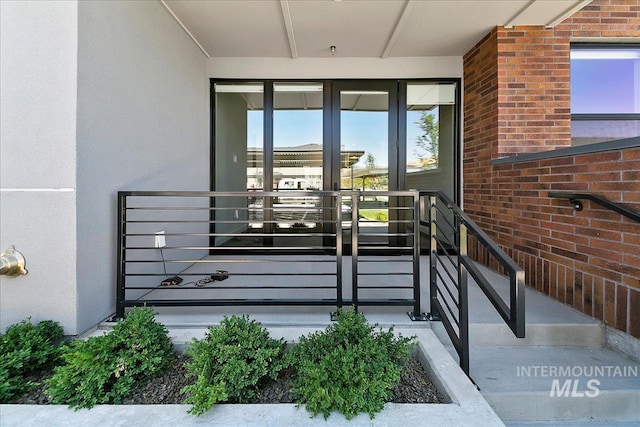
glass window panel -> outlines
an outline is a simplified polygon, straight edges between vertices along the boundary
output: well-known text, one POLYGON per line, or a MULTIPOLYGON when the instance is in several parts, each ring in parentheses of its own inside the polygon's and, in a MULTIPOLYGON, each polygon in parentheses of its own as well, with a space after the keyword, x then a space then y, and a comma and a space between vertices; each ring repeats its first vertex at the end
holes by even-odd
MULTIPOLYGON (((342 190, 354 190, 371 191, 378 190, 387 191, 389 187, 389 164, 388 160, 389 142, 389 93, 385 91, 364 90, 358 91, 346 90, 340 92, 340 139, 341 145, 340 166, 341 186, 342 190)), ((388 196, 369 195, 361 197, 358 210, 360 239, 363 244, 377 244, 386 245, 388 240, 383 234, 388 232, 389 220, 389 203, 388 196)), ((344 239, 348 243, 351 227, 351 220, 343 221, 344 239)), ((343 202, 342 213, 349 212, 351 208, 351 201, 348 196, 343 202)))
POLYGON ((216 99, 216 126, 215 130, 216 176, 216 191, 244 191, 263 188, 263 93, 264 89, 262 83, 215 83, 216 99))
POLYGON ((640 113, 640 47, 633 49, 573 49, 571 56, 571 108, 573 114, 640 113))
MULTIPOLYGON (((231 192, 263 189, 263 117, 263 83, 215 83, 215 190, 221 192, 231 192)), ((243 239, 232 236, 236 234, 263 228, 262 197, 221 197, 216 200, 215 231, 221 235, 216 237, 216 245, 238 246, 254 244, 254 239, 243 239)))
POLYGON ((407 105, 406 188, 425 190, 441 190, 454 197, 454 169, 455 149, 454 145, 455 129, 455 103, 457 87, 455 83, 436 83, 416 82, 407 84, 407 105))
POLYGON ((349 190, 388 190, 388 93, 380 91, 341 91, 341 132, 341 188, 349 190))
POLYGON ((640 45, 625 47, 573 47, 571 53, 571 102, 572 124, 572 145, 576 146, 635 137, 640 136, 640 84, 640 45))
MULTIPOLYGON (((322 190, 323 186, 323 84, 315 82, 285 82, 281 83, 275 82, 274 87, 274 97, 273 130, 274 134, 273 173, 273 189, 283 194, 274 200, 273 211, 276 233, 304 233, 320 231, 322 226, 322 198, 315 196, 294 196, 286 194, 293 190, 322 190)), ((290 236, 274 239, 274 246, 321 246, 320 237, 295 238, 290 236)))

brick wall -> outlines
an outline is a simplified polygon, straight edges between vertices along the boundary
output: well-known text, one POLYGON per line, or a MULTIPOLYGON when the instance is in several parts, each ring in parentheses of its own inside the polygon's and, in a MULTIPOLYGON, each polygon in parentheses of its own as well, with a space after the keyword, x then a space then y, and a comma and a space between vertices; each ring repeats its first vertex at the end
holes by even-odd
MULTIPOLYGON (((640 225, 587 201, 583 211, 576 213, 568 201, 548 198, 547 191, 575 191, 596 193, 640 211, 640 148, 636 148, 493 166, 491 160, 510 155, 551 150, 571 146, 570 112, 569 47, 572 40, 588 37, 640 37, 640 0, 597 0, 554 29, 536 27, 496 28, 464 56, 464 209, 527 271, 527 284, 553 297, 636 337, 640 337, 640 225)), ((479 259, 486 258, 487 254, 477 253, 479 259)))

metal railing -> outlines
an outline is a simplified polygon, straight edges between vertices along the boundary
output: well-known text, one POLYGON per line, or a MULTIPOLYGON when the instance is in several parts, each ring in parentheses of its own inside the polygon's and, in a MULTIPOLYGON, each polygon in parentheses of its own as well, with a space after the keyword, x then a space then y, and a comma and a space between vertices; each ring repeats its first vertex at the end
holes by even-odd
POLYGON ((640 222, 640 213, 634 211, 624 206, 609 200, 602 196, 594 194, 586 193, 560 192, 549 192, 548 196, 552 198, 559 198, 568 199, 573 205, 573 206, 576 211, 582 211, 584 207, 580 200, 590 200, 604 207, 620 214, 628 218, 637 222, 640 222))
POLYGON ((441 320, 459 356, 461 368, 469 375, 469 333, 468 310, 468 279, 470 275, 517 338, 523 338, 525 334, 525 296, 524 292, 525 282, 524 271, 443 192, 421 192, 422 211, 429 214, 423 215, 421 224, 429 228, 430 240, 430 319, 441 320), (509 304, 506 303, 495 288, 480 270, 477 264, 468 254, 468 246, 470 238, 487 253, 491 255, 507 274, 509 278, 509 304))
POLYGON ((418 192, 284 191, 274 192, 249 191, 245 192, 118 192, 118 252, 116 317, 124 316, 125 308, 139 305, 172 306, 322 305, 340 307, 344 305, 362 306, 387 305, 410 306, 415 313, 420 310, 419 254, 420 248, 417 210, 418 192), (384 199, 387 218, 373 222, 362 215, 372 198, 384 199), (376 269, 371 257, 389 249, 395 253, 393 270, 376 269), (351 269, 351 289, 343 288, 345 267, 351 269), (215 281, 218 269, 228 272, 229 280, 215 281), (183 281, 163 286, 162 281, 176 276, 183 281), (345 251, 351 255, 351 264, 344 266, 345 251), (293 253, 299 256, 282 256, 293 253))
POLYGON ((274 192, 249 191, 239 192, 118 192, 118 252, 116 317, 124 317, 126 307, 145 305, 160 306, 310 306, 406 306, 412 309, 408 314, 414 320, 441 320, 459 355, 461 368, 469 374, 468 281, 471 276, 516 336, 524 337, 524 271, 442 192, 394 191, 298 191, 274 192), (492 257, 511 280, 507 304, 467 252, 469 241, 492 257), (420 261, 423 246, 429 248, 430 280, 430 316, 422 314, 420 261), (215 280, 227 274, 228 280, 215 280), (175 276, 182 280, 167 281, 175 276))

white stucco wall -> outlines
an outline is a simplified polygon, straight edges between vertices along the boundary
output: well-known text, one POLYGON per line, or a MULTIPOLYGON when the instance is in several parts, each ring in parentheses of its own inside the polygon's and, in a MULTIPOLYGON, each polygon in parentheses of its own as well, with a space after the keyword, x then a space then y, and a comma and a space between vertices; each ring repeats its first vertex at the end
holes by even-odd
POLYGON ((68 334, 76 333, 76 170, 77 30, 78 6, 76 1, 59 2, 43 1, 1 1, 0 7, 0 251, 12 244, 25 255, 29 275, 12 278, 0 275, 0 330, 30 316, 34 322, 47 319, 58 320, 68 334))
POLYGON ((77 173, 78 297, 78 324, 80 329, 88 328, 115 311, 116 256, 116 191, 123 190, 209 190, 209 82, 206 70, 206 58, 158 1, 101 2, 89 1, 79 4, 77 173))

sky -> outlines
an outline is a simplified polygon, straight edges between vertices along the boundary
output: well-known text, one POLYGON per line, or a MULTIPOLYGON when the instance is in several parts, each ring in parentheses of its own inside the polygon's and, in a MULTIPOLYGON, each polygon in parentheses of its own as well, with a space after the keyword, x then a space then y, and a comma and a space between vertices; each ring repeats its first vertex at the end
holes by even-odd
POLYGON ((587 60, 576 59, 571 61, 571 91, 572 113, 640 113, 640 59, 609 59, 587 60))

